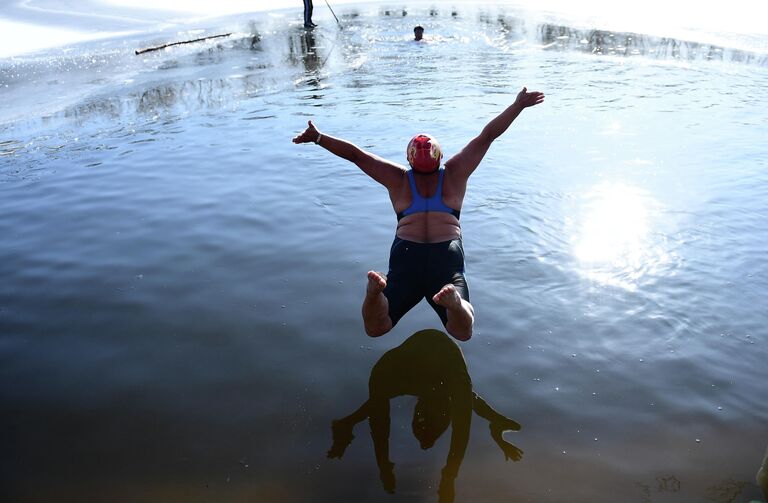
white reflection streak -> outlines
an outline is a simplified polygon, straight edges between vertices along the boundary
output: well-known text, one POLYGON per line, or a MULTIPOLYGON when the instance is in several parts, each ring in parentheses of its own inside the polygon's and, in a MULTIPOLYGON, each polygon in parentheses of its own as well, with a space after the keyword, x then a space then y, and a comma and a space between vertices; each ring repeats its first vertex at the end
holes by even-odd
POLYGON ((619 183, 600 184, 586 195, 587 201, 580 224, 572 238, 574 244, 573 253, 582 265, 582 271, 588 278, 600 283, 618 286, 631 290, 636 289, 638 280, 654 261, 658 261, 659 257, 653 257, 651 237, 649 200, 637 190, 619 183))

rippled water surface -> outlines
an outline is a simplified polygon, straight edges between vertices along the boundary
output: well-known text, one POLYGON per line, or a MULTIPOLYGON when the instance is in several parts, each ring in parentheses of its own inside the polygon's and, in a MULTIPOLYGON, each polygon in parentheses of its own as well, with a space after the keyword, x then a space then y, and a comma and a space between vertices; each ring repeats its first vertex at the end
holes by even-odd
POLYGON ((380 486, 367 425, 360 424, 343 460, 326 460, 332 420, 350 413, 365 400, 370 369, 380 356, 418 330, 440 325, 427 303, 419 304, 385 338, 367 339, 359 316, 367 269, 385 270, 396 221, 385 190, 350 164, 313 145, 293 145, 290 140, 312 119, 319 129, 401 163, 409 137, 425 130, 439 139, 447 156, 454 154, 510 103, 523 85, 547 93, 545 104, 525 111, 495 144, 472 177, 461 214, 468 275, 476 317, 474 338, 461 344, 475 388, 494 408, 524 425, 505 437, 526 452, 519 463, 507 462, 489 437, 485 421, 476 417, 456 488, 458 501, 748 501, 761 498, 753 479, 768 443, 768 336, 766 326, 768 222, 768 64, 765 53, 633 33, 613 33, 498 7, 390 9, 384 5, 337 8, 343 30, 329 16, 311 33, 298 27, 295 14, 231 18, 193 33, 165 33, 101 42, 0 62, 0 490, 16 501, 434 501, 450 435, 423 452, 410 434, 411 398, 393 401, 391 441, 398 495, 393 500, 380 486), (218 33, 220 28, 232 37, 135 56, 134 48, 218 33), (428 43, 410 41, 412 27, 425 25, 428 43))

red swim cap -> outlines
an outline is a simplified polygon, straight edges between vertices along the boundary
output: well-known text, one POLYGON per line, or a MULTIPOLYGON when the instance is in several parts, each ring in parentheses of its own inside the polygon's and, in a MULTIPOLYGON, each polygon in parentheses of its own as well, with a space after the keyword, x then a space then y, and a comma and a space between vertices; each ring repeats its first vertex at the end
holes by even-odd
POLYGON ((428 135, 424 134, 420 134, 413 137, 410 141, 407 148, 407 158, 410 165, 414 170, 420 173, 429 174, 435 172, 439 168, 442 155, 441 149, 439 144, 435 139, 428 135))

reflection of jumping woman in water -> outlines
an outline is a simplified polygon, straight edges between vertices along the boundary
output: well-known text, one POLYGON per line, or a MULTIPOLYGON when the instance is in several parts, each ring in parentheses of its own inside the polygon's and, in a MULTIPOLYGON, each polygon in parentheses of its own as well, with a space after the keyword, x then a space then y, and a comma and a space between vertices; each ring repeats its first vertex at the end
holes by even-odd
POLYGON ((333 422, 333 445, 328 452, 328 458, 341 458, 353 438, 352 431, 355 425, 367 418, 370 424, 376 459, 384 489, 388 492, 395 492, 394 464, 389 460, 389 433, 390 429, 389 400, 400 395, 414 395, 418 397, 412 424, 413 433, 424 450, 430 448, 451 423, 452 429, 448 456, 442 474, 439 491, 441 503, 453 501, 454 485, 468 443, 472 411, 488 421, 491 435, 508 459, 519 460, 522 456, 522 451, 502 438, 503 431, 521 429, 518 423, 498 413, 473 391, 465 360, 459 347, 445 334, 437 330, 423 330, 414 334, 399 346, 385 353, 373 367, 369 381, 369 399, 357 410, 348 416, 333 422))
POLYGON ((483 131, 441 167, 442 152, 438 143, 428 135, 417 135, 409 143, 407 153, 410 169, 367 152, 347 141, 320 133, 311 121, 306 130, 293 139, 294 143, 316 143, 336 155, 354 163, 369 176, 386 187, 398 219, 396 235, 390 251, 389 272, 385 275, 369 270, 367 290, 362 310, 366 332, 369 336, 376 337, 387 333, 405 313, 425 298, 439 315, 449 334, 459 340, 466 341, 471 337, 474 315, 464 274, 464 258, 459 217, 469 177, 481 162, 492 142, 503 134, 524 108, 541 103, 545 99, 542 92, 529 92, 523 87, 513 104, 486 125, 483 131))

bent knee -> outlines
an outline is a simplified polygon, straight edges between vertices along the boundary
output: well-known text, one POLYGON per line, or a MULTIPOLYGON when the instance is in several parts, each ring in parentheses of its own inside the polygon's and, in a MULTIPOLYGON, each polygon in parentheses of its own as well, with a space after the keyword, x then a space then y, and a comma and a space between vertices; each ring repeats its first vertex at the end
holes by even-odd
POLYGON ((365 326, 365 331, 368 336, 373 338, 379 337, 389 332, 392 328, 392 323, 386 323, 384 324, 374 326, 368 325, 365 326))
POLYGON ((472 328, 460 330, 452 330, 447 327, 446 328, 450 335, 461 342, 465 342, 471 339, 473 332, 472 328))
POLYGON ((472 335, 472 334, 471 330, 470 332, 458 334, 455 335, 455 338, 460 341, 465 342, 471 339, 472 335))
POLYGON ((369 337, 374 338, 379 337, 389 332, 391 330, 389 329, 372 329, 366 328, 366 333, 369 337))

